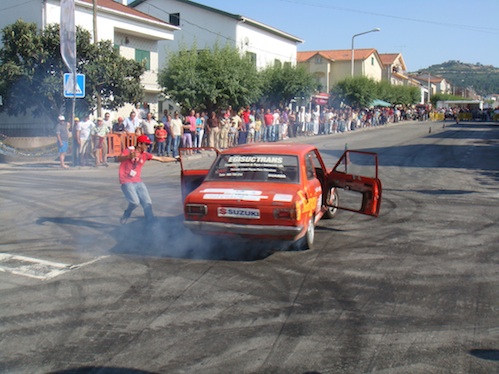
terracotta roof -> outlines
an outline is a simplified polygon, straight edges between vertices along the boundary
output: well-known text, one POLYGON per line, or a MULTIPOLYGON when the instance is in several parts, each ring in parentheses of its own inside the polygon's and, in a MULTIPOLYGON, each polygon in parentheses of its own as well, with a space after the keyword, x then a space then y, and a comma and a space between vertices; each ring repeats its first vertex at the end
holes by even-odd
MULTIPOLYGON (((297 52, 297 62, 304 62, 308 60, 315 55, 319 55, 323 57, 332 61, 351 61, 351 49, 346 50, 329 50, 311 51, 297 52)), ((355 49, 354 56, 354 60, 364 60, 374 53, 376 53, 376 49, 372 48, 368 49, 355 49)))
POLYGON ((398 53, 387 53, 383 54, 379 54, 381 60, 384 65, 389 65, 393 64, 400 54, 398 53))
MULTIPOLYGON (((166 25, 170 25, 168 23, 158 18, 156 18, 140 11, 117 2, 113 0, 97 0, 97 6, 124 13, 131 16, 138 17, 148 20, 158 22, 166 25)), ((78 0, 78 1, 92 5, 93 5, 93 0, 78 0)))

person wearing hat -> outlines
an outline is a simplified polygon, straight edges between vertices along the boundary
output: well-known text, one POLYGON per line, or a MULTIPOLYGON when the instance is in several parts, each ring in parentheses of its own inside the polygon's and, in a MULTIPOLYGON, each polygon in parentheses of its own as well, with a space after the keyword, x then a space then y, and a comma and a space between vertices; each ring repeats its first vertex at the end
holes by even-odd
POLYGON ((140 135, 137 139, 137 143, 136 147, 131 147, 124 149, 121 155, 117 157, 117 161, 120 162, 119 171, 119 179, 124 197, 128 202, 128 206, 125 210, 120 220, 120 224, 125 224, 130 217, 132 213, 140 204, 144 211, 145 218, 147 223, 151 223, 155 220, 152 208, 152 202, 147 188, 142 181, 141 176, 142 168, 146 161, 152 160, 162 162, 175 162, 176 158, 161 156, 155 156, 147 152, 149 146, 152 141, 145 135, 140 135))
POLYGON ((160 156, 165 156, 166 152, 166 146, 167 132, 164 127, 164 123, 159 123, 155 131, 155 136, 157 147, 157 155, 160 156))
POLYGON ((110 130, 104 123, 103 118, 98 117, 96 126, 92 128, 91 132, 94 146, 93 151, 95 155, 95 166, 97 167, 101 165, 108 167, 107 160, 108 147, 107 144, 107 134, 109 134, 110 130))
POLYGON ((68 126, 63 115, 58 116, 58 122, 55 129, 57 141, 61 168, 67 169, 69 166, 65 164, 65 155, 68 149, 68 143, 69 137, 68 126))

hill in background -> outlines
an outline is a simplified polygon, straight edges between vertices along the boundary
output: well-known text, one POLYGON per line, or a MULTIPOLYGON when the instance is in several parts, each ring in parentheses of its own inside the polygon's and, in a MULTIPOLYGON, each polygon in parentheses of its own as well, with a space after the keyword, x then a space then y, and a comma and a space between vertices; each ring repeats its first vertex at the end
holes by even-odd
POLYGON ((492 94, 499 94, 499 69, 491 65, 483 65, 479 63, 473 64, 465 63, 458 61, 448 61, 441 64, 433 65, 427 68, 420 70, 414 74, 424 74, 429 72, 431 75, 445 78, 449 82, 456 87, 471 88, 478 94, 482 96, 486 96, 492 94))

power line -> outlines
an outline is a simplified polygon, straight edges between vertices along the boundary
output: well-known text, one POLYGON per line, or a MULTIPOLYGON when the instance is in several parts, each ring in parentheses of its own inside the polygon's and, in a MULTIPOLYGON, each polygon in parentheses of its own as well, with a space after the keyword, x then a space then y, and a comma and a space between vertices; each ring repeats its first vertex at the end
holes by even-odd
POLYGON ((472 26, 470 25, 449 23, 438 21, 425 20, 414 18, 398 16, 393 15, 355 9, 340 7, 313 2, 301 0, 278 0, 278 1, 308 6, 312 7, 330 9, 334 9, 339 11, 355 13, 394 19, 441 26, 453 28, 463 29, 471 31, 493 34, 499 34, 499 29, 497 28, 478 26, 472 26))

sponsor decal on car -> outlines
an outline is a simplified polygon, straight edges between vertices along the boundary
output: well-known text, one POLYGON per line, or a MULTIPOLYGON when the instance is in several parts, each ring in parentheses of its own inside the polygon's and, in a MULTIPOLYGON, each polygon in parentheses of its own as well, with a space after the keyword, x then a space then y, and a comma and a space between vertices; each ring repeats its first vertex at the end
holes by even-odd
POLYGON ((224 207, 220 207, 216 210, 218 211, 218 216, 221 217, 241 218, 252 219, 260 219, 260 210, 256 209, 244 208, 234 208, 224 207))
POLYGON ((214 188, 206 189, 199 192, 204 193, 203 199, 208 200, 230 200, 253 201, 259 201, 264 200, 268 198, 268 196, 262 195, 262 191, 250 190, 245 190, 214 188))
POLYGON ((293 195, 287 194, 282 194, 276 193, 274 196, 273 201, 278 202, 291 202, 293 198, 293 195))

